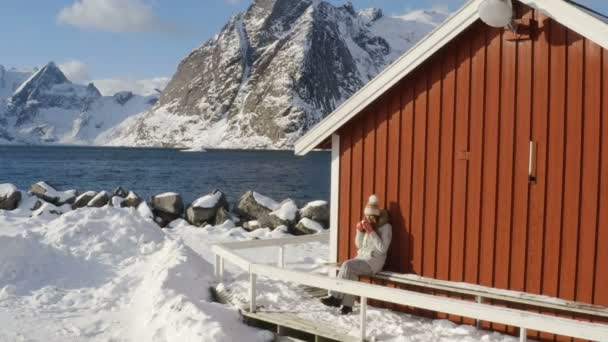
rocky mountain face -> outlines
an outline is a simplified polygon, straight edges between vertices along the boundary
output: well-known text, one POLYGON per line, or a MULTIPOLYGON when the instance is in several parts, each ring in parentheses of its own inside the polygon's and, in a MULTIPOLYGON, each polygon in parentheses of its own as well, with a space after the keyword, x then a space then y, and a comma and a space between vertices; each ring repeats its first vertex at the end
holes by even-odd
POLYGON ((255 0, 247 11, 232 18, 217 35, 191 53, 179 64, 178 69, 154 108, 128 120, 103 135, 102 142, 111 145, 248 148, 289 148, 300 136, 337 107, 436 26, 436 22, 426 19, 446 17, 445 13, 427 12, 405 17, 386 17, 379 9, 369 9, 357 12, 351 4, 336 6, 321 0, 255 0))
POLYGON ((112 96, 103 96, 93 84, 83 85, 71 83, 55 63, 51 62, 42 68, 32 73, 10 73, 0 66, 0 142, 19 143, 35 143, 94 144, 99 134, 117 125, 129 116, 142 112, 152 107, 158 98, 136 96, 129 92, 122 92, 112 96))

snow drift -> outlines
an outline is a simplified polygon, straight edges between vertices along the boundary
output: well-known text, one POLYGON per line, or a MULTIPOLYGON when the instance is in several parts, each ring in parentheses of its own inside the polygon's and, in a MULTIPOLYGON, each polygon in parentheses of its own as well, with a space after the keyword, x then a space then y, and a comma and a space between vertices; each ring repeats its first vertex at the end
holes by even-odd
MULTIPOLYGON (((210 302, 208 288, 213 274, 212 266, 178 239, 167 236, 157 225, 139 215, 136 210, 107 207, 100 209, 79 209, 48 221, 30 218, 39 224, 32 224, 31 229, 12 236, 0 236, 0 324, 11 329, 0 331, 0 339, 13 340, 17 336, 50 341, 78 341, 101 340, 138 341, 239 341, 255 339, 257 330, 241 324, 237 313, 232 309, 210 302), (32 322, 45 315, 52 315, 53 319, 32 329, 32 322), (9 323, 4 317, 16 312, 15 321, 9 323), (67 331, 62 330, 67 326, 72 327, 67 331), (113 326, 108 330, 107 322, 113 326)), ((0 219, 0 226, 6 222, 0 219)))

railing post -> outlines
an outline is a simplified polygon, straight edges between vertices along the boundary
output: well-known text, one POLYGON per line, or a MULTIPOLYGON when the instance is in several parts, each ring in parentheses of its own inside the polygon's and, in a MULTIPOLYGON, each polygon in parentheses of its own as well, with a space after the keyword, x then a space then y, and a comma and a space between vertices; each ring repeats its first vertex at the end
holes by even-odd
MULTIPOLYGON (((483 303, 483 297, 479 296, 474 297, 476 298, 476 302, 480 304, 483 303)), ((476 322, 476 326, 478 329, 481 328, 481 320, 477 319, 476 322)))
POLYGON ((254 313, 256 310, 256 274, 250 271, 250 287, 249 291, 250 301, 250 312, 254 313))
POLYGON ((366 335, 366 320, 367 302, 367 298, 365 297, 360 297, 360 339, 361 341, 365 341, 366 335))
POLYGON ((219 281, 222 282, 224 281, 224 258, 222 257, 220 257, 219 262, 219 271, 218 269, 219 275, 219 281))
POLYGON ((520 328, 520 342, 527 342, 527 328, 520 328))
POLYGON ((220 279, 219 269, 220 265, 220 259, 221 259, 220 255, 216 254, 215 256, 214 269, 214 276, 219 283, 220 279))
POLYGON ((278 263, 278 267, 283 268, 284 268, 284 245, 279 245, 278 263))

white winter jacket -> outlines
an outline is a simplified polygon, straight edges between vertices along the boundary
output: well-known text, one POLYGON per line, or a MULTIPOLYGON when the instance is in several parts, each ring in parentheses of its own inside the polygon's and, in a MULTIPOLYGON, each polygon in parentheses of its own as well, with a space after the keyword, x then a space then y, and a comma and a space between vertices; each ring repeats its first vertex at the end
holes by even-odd
POLYGON ((389 223, 385 223, 379 227, 379 228, 368 234, 368 233, 357 230, 355 242, 358 251, 356 259, 364 260, 368 263, 374 273, 381 271, 385 263, 388 249, 390 245, 392 237, 392 227, 389 223))

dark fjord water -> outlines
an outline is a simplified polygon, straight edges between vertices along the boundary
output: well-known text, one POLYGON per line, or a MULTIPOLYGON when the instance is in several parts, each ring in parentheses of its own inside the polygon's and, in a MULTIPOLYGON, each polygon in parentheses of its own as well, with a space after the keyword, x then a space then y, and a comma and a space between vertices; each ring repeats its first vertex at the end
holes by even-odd
POLYGON ((147 198, 151 195, 170 191, 180 193, 189 202, 217 188, 226 193, 232 204, 246 191, 252 189, 280 201, 288 197, 294 199, 300 206, 313 199, 329 200, 330 166, 330 152, 314 152, 303 158, 294 156, 292 151, 237 151, 215 150, 204 153, 192 152, 182 152, 172 149, 162 149, 32 146, 0 146, 0 183, 12 183, 21 189, 29 189, 30 185, 41 180, 46 180, 60 190, 75 189, 79 190, 110 191, 119 186, 134 191, 147 198))

